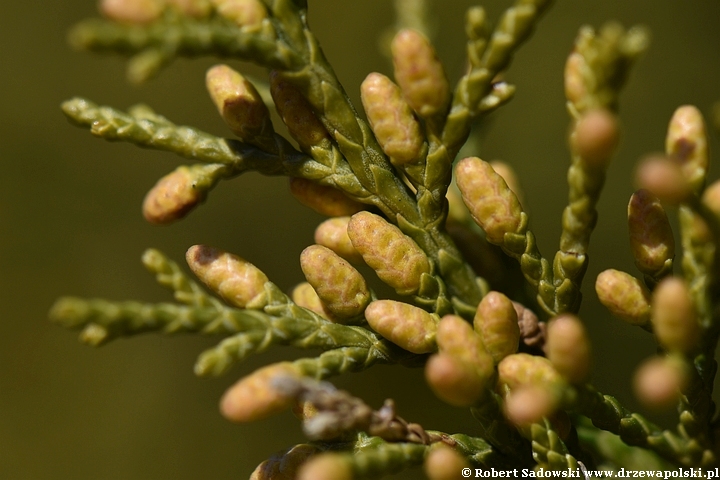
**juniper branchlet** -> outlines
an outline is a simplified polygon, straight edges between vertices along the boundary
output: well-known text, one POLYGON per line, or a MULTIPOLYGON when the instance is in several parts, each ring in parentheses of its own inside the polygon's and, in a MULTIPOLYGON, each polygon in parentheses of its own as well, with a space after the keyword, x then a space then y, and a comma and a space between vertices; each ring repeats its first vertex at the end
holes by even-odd
POLYGON ((662 428, 591 385, 591 336, 579 313, 591 235, 597 224, 597 205, 621 134, 620 93, 632 66, 649 44, 646 30, 610 22, 597 30, 582 26, 563 71, 569 121, 568 203, 562 214, 557 252, 543 257, 530 225, 530 210, 509 164, 459 154, 476 124, 512 98, 516 88, 503 79, 512 59, 551 4, 550 0, 515 0, 493 25, 482 7, 472 7, 466 15, 467 67, 453 86, 428 32, 427 6, 420 0, 396 1, 400 26, 389 44, 395 79, 373 71, 361 82, 359 107, 352 104, 308 23, 310 0, 101 0, 101 19, 82 22, 71 33, 73 44, 87 50, 130 54, 129 77, 138 82, 151 78, 176 58, 209 55, 252 62, 268 70, 267 80, 251 78, 222 63, 209 69, 205 80, 209 96, 234 138, 226 139, 174 123, 141 105, 124 112, 79 98, 62 104, 68 119, 99 137, 176 153, 189 161, 162 178, 146 197, 142 211, 149 222, 163 224, 181 220, 206 200, 219 182, 250 171, 290 177, 289 191, 302 203, 327 217, 298 259, 306 279, 288 295, 249 260, 210 246, 192 245, 185 256, 189 268, 209 293, 162 253, 149 249, 142 260, 161 284, 173 290, 176 303, 148 304, 62 298, 51 308, 51 319, 64 327, 81 329, 81 340, 93 346, 146 331, 223 334, 220 344, 200 355, 195 370, 200 375, 219 375, 250 355, 281 344, 312 351, 307 358, 270 364, 240 379, 222 396, 221 413, 234 422, 250 422, 295 407, 308 440, 261 462, 251 479, 373 479, 422 464, 431 479, 460 478, 462 469, 526 469, 634 468, 637 457, 668 467, 718 467, 720 442, 712 390, 717 365, 713 357, 720 332, 720 261, 715 251, 720 240, 720 185, 706 186, 709 161, 704 119, 696 106, 681 106, 670 119, 663 152, 642 160, 635 176, 639 187, 628 204, 629 247, 640 275, 609 268, 596 276, 595 293, 610 314, 643 329, 657 340, 658 352, 639 367, 634 382, 637 399, 652 409, 678 406, 677 426, 662 428), (400 418, 391 399, 377 410, 324 381, 334 376, 369 369, 377 364, 424 368, 428 386, 443 402, 470 409, 478 424, 458 433, 434 431, 400 418), (675 268, 675 237, 665 208, 677 207, 682 268, 675 268), (285 138, 274 128, 269 107, 274 107, 291 138, 285 138))

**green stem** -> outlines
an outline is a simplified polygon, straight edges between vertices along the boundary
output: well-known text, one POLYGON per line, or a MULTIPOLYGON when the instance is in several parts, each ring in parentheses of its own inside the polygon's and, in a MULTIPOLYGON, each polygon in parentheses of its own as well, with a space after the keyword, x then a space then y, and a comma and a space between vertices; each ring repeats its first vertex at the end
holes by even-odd
POLYGON ((149 25, 140 25, 120 23, 109 20, 95 19, 87 20, 75 26, 70 33, 69 38, 72 45, 79 49, 105 53, 109 52, 130 55, 151 50, 163 50, 171 52, 172 57, 181 56, 193 57, 202 56, 213 56, 262 59, 263 64, 271 68, 285 69, 300 67, 302 60, 279 39, 270 22, 265 22, 261 28, 254 29, 240 28, 234 23, 218 15, 208 19, 195 19, 191 17, 168 13, 161 19, 149 25))
POLYGON ((628 445, 647 448, 674 463, 689 467, 706 467, 715 466, 717 461, 713 452, 705 439, 690 439, 669 430, 664 430, 650 422, 639 414, 633 413, 620 404, 616 399, 608 395, 604 395, 589 386, 575 387, 571 393, 573 399, 568 406, 577 412, 590 418, 593 424, 597 427, 617 435, 628 445))

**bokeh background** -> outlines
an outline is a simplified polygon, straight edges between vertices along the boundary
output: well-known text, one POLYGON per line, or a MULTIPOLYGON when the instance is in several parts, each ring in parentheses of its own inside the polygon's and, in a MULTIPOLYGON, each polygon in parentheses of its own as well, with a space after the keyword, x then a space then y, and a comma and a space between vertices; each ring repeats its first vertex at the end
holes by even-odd
MULTIPOLYGON (((179 261, 190 244, 207 243, 239 254, 259 265, 276 283, 288 289, 302 280, 297 255, 309 242, 320 217, 301 206, 288 194, 286 180, 250 174, 219 185, 204 206, 183 222, 165 228, 147 225, 139 212, 142 198, 155 181, 178 164, 179 158, 122 144, 108 144, 68 124, 59 110, 59 102, 77 95, 121 108, 143 101, 179 124, 190 124, 219 135, 229 135, 204 91, 204 72, 214 60, 179 60, 146 86, 134 87, 125 82, 123 59, 74 52, 66 45, 66 33, 74 22, 97 13, 94 0, 28 0, 5 2, 0 13, 1 76, 0 83, 0 306, 0 477, 6 479, 244 479, 263 458, 302 439, 299 424, 288 414, 250 425, 233 425, 220 418, 216 404, 224 389, 242 375, 268 362, 303 354, 285 347, 260 355, 220 379, 197 379, 191 371, 196 355, 218 339, 184 336, 169 338, 149 334, 94 349, 78 344, 75 334, 48 323, 47 311, 59 295, 167 302, 171 298, 142 267, 139 258, 146 247, 157 247, 179 261)), ((518 170, 542 252, 551 257, 558 243, 561 211, 566 202, 567 126, 562 83, 563 65, 579 26, 587 23, 597 26, 610 19, 647 25, 654 34, 650 50, 637 65, 621 98, 622 143, 608 175, 606 191, 599 205, 600 218, 590 251, 592 261, 584 289, 586 301, 581 312, 593 336, 596 360, 594 379, 599 387, 634 406, 629 390, 632 368, 655 349, 646 336, 613 318, 597 304, 592 286, 598 271, 612 267, 633 271, 625 223, 626 202, 633 190, 632 171, 640 155, 663 149, 666 124, 676 106, 692 102, 709 116, 714 102, 720 98, 720 3, 716 1, 636 0, 621 2, 560 0, 541 22, 533 39, 517 55, 507 79, 519 86, 515 100, 495 114, 484 130, 476 153, 486 159, 503 158, 518 170)), ((339 76, 355 101, 363 77, 372 70, 390 74, 390 63, 378 53, 378 38, 393 20, 390 0, 337 1, 310 0, 310 20, 339 76)), ((387 397, 395 398, 402 416, 431 428, 476 433, 469 413, 441 405, 424 385, 421 371, 379 367, 335 382, 377 406, 387 397)), ((435 42, 453 80, 463 67, 463 13, 471 2, 455 0, 437 3, 433 18, 437 27, 435 42)), ((484 3, 494 18, 510 1, 488 0, 484 3)), ((710 131, 711 148, 717 152, 718 134, 710 131)), ((420 478, 416 470, 401 478, 420 478)))

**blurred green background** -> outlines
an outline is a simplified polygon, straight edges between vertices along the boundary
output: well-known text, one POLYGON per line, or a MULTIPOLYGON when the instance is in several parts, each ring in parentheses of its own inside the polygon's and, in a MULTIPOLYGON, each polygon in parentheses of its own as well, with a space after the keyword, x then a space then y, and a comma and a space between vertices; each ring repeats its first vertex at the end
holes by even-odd
MULTIPOLYGON (((219 379, 197 379, 191 371, 196 356, 217 339, 188 336, 169 338, 152 335, 117 341, 98 350, 79 345, 75 335, 47 322, 47 311, 57 297, 64 295, 167 302, 171 297, 144 270, 138 259, 146 247, 157 247, 180 261, 188 246, 203 242, 240 254, 262 268, 277 284, 288 289, 302 280, 297 255, 309 242, 320 217, 298 205, 288 193, 286 179, 248 175, 219 185, 205 205, 180 224, 159 228, 143 222, 139 207, 146 190, 180 161, 171 155, 101 141, 67 123, 58 108, 61 101, 76 95, 121 108, 143 101, 179 124, 190 124, 219 135, 228 135, 204 90, 204 72, 214 60, 179 60, 149 84, 136 88, 125 83, 123 60, 70 51, 64 38, 72 23, 96 14, 94 0, 4 2, 0 20, 2 55, 0 130, 0 305, 0 479, 244 479, 263 458, 302 439, 299 424, 288 414, 251 425, 231 425, 220 417, 216 403, 227 385, 259 365, 302 354, 284 347, 256 357, 219 379)), ((626 235, 625 214, 635 162, 642 154, 663 149, 666 124, 676 106, 692 102, 708 115, 720 94, 720 1, 635 0, 623 2, 559 0, 542 21, 534 38, 520 52, 506 78, 518 86, 516 98, 492 117, 476 153, 487 160, 501 158, 517 168, 542 251, 549 257, 557 246, 561 211, 566 202, 567 126, 562 83, 563 65, 578 28, 585 22, 597 26, 610 19, 647 25, 653 33, 651 49, 636 66, 621 100, 622 142, 608 176, 606 193, 599 204, 600 218, 590 251, 592 260, 585 287, 586 301, 581 312, 593 335, 596 359, 594 378, 599 387, 633 405, 629 389, 633 366, 655 350, 646 336, 612 318, 598 306, 592 287, 597 272, 612 267, 633 271, 626 235)), ((362 78, 372 70, 390 74, 389 62, 377 53, 377 37, 393 22, 390 0, 337 1, 310 0, 310 20, 339 76, 355 101, 362 78)), ((384 398, 395 397, 401 416, 431 428, 476 433, 468 412, 442 406, 423 384, 422 372, 380 367, 336 382, 378 407, 384 398)), ((453 80, 463 67, 463 13, 470 1, 435 2, 436 44, 453 80)), ((510 1, 490 0, 484 3, 494 18, 510 1)), ((711 132, 711 148, 717 151, 717 133, 711 132)), ((419 478, 417 470, 403 478, 419 478)))

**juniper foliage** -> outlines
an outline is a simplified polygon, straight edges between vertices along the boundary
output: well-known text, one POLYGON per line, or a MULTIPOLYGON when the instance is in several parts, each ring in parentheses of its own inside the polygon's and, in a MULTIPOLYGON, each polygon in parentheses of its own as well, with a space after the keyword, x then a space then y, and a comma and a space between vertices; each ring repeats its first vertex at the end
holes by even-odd
POLYGON ((638 189, 627 206, 630 244, 641 277, 617 270, 602 271, 595 283, 596 294, 612 315, 649 331, 658 341, 658 353, 637 370, 636 396, 650 408, 678 406, 677 426, 664 430, 588 383, 590 340, 578 314, 590 240, 597 221, 596 207, 618 139, 619 94, 635 61, 649 45, 647 31, 609 23, 598 29, 581 27, 564 72, 570 127, 569 195, 557 252, 546 258, 538 248, 514 173, 507 165, 458 155, 475 125, 512 98, 516 88, 502 79, 515 54, 553 3, 549 0, 517 0, 493 23, 482 7, 470 7, 465 18, 467 69, 453 87, 428 37, 427 5, 419 0, 396 1, 399 27, 390 44, 395 79, 371 72, 361 86, 362 109, 352 104, 308 23, 308 2, 294 0, 102 0, 103 18, 80 22, 71 33, 72 44, 84 50, 129 55, 128 76, 134 82, 148 81, 176 58, 210 55, 253 62, 268 69, 268 80, 251 79, 223 64, 209 69, 206 80, 209 95, 235 138, 220 138, 189 126, 179 126, 142 104, 123 111, 76 97, 61 106, 69 121, 101 138, 172 152, 189 161, 159 180, 144 200, 143 211, 149 222, 164 224, 180 220, 205 201, 218 183, 250 171, 291 177, 290 191, 304 204, 331 218, 317 228, 314 244, 304 250, 299 260, 307 281, 288 294, 248 260, 206 245, 190 246, 185 260, 199 283, 158 250, 146 250, 142 262, 173 295, 175 302, 154 304, 63 298, 52 307, 50 318, 64 327, 80 329, 80 340, 93 346, 144 332, 218 334, 224 339, 197 358, 197 375, 221 375, 246 358, 280 344, 321 352, 314 356, 268 365, 239 380, 223 397, 220 410, 230 421, 252 422, 293 406, 309 440, 263 461, 250 478, 376 478, 423 463, 430 479, 456 478, 463 467, 553 469, 714 467, 718 465, 717 421, 712 394, 719 320, 716 246, 720 237, 720 184, 705 185, 708 161, 704 120, 695 106, 680 106, 670 121, 664 154, 645 159, 638 168, 638 189), (378 363, 423 368, 430 388, 448 404, 471 409, 482 435, 433 431, 399 416, 391 399, 379 411, 325 381, 332 376, 368 369, 378 363), (680 270, 674 263, 675 243, 664 207, 677 205, 682 251, 680 270), (292 139, 274 131, 268 107, 276 108, 292 139), (498 254, 515 262, 482 278, 483 265, 498 265, 498 254), (371 286, 379 279, 398 294, 384 299, 371 286), (365 263, 378 278, 365 278, 355 266, 365 263))

